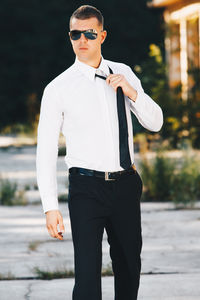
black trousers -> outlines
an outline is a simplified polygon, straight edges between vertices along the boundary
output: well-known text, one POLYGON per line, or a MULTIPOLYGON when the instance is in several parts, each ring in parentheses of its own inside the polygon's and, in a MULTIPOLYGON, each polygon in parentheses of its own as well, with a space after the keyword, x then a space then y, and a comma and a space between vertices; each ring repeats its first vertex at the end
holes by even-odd
POLYGON ((142 180, 137 172, 128 175, 124 175, 114 181, 106 181, 102 178, 77 174, 69 174, 69 188, 68 203, 74 250, 75 283, 72 295, 72 300, 102 300, 101 279, 102 255, 102 240, 105 227, 110 247, 110 254, 114 276, 114 280, 115 300, 133 300, 137 299, 140 278, 141 264, 141 260, 140 255, 142 247, 142 236, 141 221, 140 200, 142 192, 142 180))

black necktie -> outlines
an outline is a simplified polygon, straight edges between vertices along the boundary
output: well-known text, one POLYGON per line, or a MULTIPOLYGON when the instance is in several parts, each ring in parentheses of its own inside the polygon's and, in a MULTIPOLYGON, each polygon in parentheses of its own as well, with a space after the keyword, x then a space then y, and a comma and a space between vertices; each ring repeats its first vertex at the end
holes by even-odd
MULTIPOLYGON (((117 109, 118 113, 119 131, 119 142, 120 162, 120 166, 125 169, 129 168, 132 165, 129 151, 128 138, 128 130, 126 114, 125 105, 125 101, 123 92, 121 87, 117 87, 117 109)), ((106 77, 96 74, 94 75, 96 76, 105 80, 106 80, 106 77)), ((113 72, 109 66, 110 73, 113 74, 113 72)))

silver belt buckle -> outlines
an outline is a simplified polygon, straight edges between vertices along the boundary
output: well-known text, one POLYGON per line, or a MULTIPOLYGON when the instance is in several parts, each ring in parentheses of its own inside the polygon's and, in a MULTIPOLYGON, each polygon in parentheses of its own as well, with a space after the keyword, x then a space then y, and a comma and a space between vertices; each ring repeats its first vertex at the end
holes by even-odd
POLYGON ((108 181, 114 180, 116 179, 109 178, 109 173, 111 172, 105 172, 105 180, 108 181))

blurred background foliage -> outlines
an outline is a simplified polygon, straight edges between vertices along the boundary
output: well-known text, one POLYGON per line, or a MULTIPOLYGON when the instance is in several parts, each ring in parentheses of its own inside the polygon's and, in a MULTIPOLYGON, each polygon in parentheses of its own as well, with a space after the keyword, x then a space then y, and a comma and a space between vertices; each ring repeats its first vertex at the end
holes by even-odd
POLYGON ((156 153, 155 157, 149 160, 146 155, 142 155, 142 158, 140 162, 140 166, 141 174, 143 181, 143 191, 142 200, 147 201, 173 201, 176 207, 180 208, 187 207, 192 208, 197 200, 200 196, 200 165, 199 154, 195 153, 189 146, 187 149, 183 150, 181 157, 170 157, 168 153, 161 148, 156 153))

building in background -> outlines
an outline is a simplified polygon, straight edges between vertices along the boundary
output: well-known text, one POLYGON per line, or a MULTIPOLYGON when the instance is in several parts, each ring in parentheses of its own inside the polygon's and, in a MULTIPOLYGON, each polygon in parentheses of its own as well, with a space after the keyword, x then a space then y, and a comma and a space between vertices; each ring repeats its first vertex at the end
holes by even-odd
POLYGON ((166 26, 166 36, 165 40, 166 56, 168 67, 169 83, 171 88, 181 87, 181 95, 183 100, 187 100, 190 96, 200 100, 200 24, 200 1, 188 0, 152 0, 149 4, 150 7, 164 8, 164 18, 166 26))

